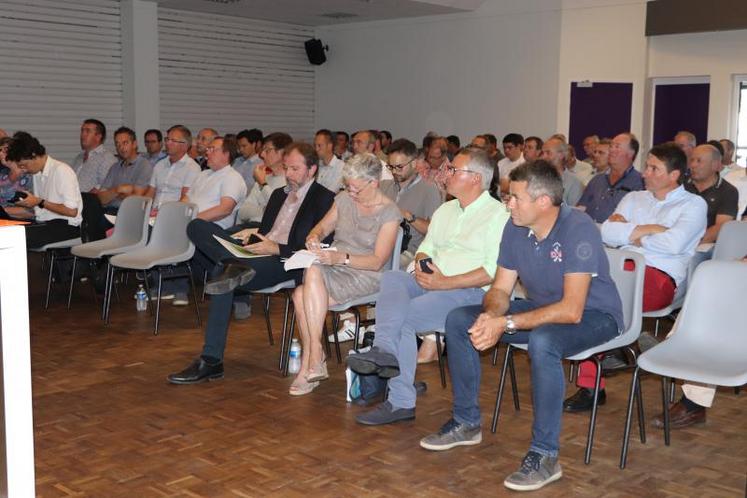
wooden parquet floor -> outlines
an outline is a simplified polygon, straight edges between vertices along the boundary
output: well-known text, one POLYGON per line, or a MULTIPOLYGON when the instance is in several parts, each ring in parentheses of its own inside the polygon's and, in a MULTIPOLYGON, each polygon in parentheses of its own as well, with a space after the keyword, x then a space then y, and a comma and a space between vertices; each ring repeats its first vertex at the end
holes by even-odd
MULTIPOLYGON (((418 377, 428 382, 428 392, 419 399, 416 421, 375 428, 357 426, 353 418, 359 409, 344 403, 344 369, 330 361, 330 378, 309 396, 294 399, 286 393, 290 382, 277 372, 278 344, 269 347, 261 314, 232 324, 226 355, 226 379, 193 386, 168 385, 165 375, 183 368, 200 352, 203 331, 196 327, 193 310, 164 304, 161 335, 153 337, 148 313, 136 313, 131 290, 122 291, 122 302, 113 304, 112 324, 103 326, 88 286, 78 286, 71 311, 65 309, 59 287, 48 312, 40 308, 42 285, 38 261, 32 259, 31 325, 37 495, 41 497, 76 496, 115 497, 284 497, 391 496, 454 497, 509 496, 501 481, 517 467, 529 443, 532 411, 527 360, 521 353, 516 360, 522 410, 515 413, 507 396, 497 434, 488 432, 499 371, 484 357, 482 395, 484 432, 482 445, 439 453, 422 450, 417 442, 449 419, 451 391, 440 387, 436 364, 420 367, 418 377)), ((705 426, 674 432, 671 446, 665 447, 661 432, 648 425, 648 443, 642 446, 634 433, 627 470, 617 469, 630 374, 622 374, 609 379, 607 404, 600 409, 592 465, 583 465, 588 415, 564 415, 561 461, 565 477, 533 496, 578 496, 713 497, 744 496, 747 471, 746 392, 738 396, 730 389, 720 390, 705 426)), ((661 410, 659 379, 644 379, 644 402, 648 419, 661 410)), ((281 299, 272 304, 275 325, 280 322, 281 299)))

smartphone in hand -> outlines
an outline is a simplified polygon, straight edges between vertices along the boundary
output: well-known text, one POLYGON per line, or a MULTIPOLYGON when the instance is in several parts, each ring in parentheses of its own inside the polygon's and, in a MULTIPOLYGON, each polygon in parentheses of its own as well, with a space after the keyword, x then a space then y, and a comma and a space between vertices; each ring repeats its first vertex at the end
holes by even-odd
POLYGON ((252 233, 249 237, 246 243, 246 245, 250 245, 261 242, 263 240, 254 233, 252 233))
POLYGON ((424 258, 420 260, 419 261, 420 268, 423 273, 433 274, 433 270, 429 267, 428 268, 428 263, 432 263, 432 258, 428 257, 429 258, 424 258))

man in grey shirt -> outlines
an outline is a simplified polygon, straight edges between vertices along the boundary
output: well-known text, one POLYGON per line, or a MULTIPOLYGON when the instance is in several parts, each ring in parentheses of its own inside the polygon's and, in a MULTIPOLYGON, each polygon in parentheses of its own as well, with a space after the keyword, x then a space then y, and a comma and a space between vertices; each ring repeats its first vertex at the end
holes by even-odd
POLYGON ((89 192, 96 193, 107 175, 110 168, 116 161, 116 157, 103 146, 106 136, 106 127, 102 122, 96 119, 86 119, 81 126, 80 133, 80 143, 82 151, 73 161, 72 167, 76 174, 81 192, 89 192))
POLYGON ((138 146, 135 132, 131 128, 121 127, 114 132, 114 140, 117 153, 121 159, 111 167, 97 194, 106 213, 115 214, 124 198, 133 195, 144 195, 148 188, 149 181, 152 175, 153 168, 148 159, 138 153, 138 146))
POLYGON ((428 229, 431 217, 443 201, 442 194, 433 183, 424 181, 417 173, 415 166, 415 161, 418 156, 417 148, 414 143, 406 139, 397 139, 389 145, 387 168, 392 172, 393 180, 383 180, 380 185, 382 192, 396 202, 409 229, 410 239, 406 249, 401 256, 401 266, 404 270, 412 260, 428 229))
POLYGON ((568 151, 568 144, 559 138, 553 137, 546 141, 542 147, 541 158, 546 160, 552 164, 556 169, 561 177, 564 191, 562 201, 566 204, 572 207, 576 205, 580 199, 583 192, 583 185, 580 179, 572 172, 565 168, 565 164, 568 151))

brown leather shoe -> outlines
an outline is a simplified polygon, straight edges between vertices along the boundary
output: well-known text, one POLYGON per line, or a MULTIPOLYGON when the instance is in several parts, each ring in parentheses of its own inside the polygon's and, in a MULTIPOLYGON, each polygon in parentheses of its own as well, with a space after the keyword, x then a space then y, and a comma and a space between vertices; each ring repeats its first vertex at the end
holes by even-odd
MULTIPOLYGON (((706 423, 706 408, 702 407, 694 411, 689 412, 681 401, 678 402, 670 406, 670 429, 679 429, 688 427, 694 425, 706 423)), ((663 413, 653 418, 653 425, 658 428, 664 428, 664 417, 663 413)))

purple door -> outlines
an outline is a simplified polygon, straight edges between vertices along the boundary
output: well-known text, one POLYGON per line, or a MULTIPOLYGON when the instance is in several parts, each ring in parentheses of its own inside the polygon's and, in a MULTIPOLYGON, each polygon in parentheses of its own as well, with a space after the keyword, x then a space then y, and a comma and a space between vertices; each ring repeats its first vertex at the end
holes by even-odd
POLYGON ((692 84, 659 84, 655 86, 655 94, 653 132, 653 144, 658 144, 672 140, 678 131, 689 131, 695 135, 699 144, 707 141, 710 83, 694 83, 692 84))
POLYGON ((630 131, 633 83, 593 83, 589 86, 572 82, 571 87, 569 137, 569 143, 574 146, 580 158, 584 155, 582 146, 583 140, 586 136, 597 135, 601 138, 607 137, 611 138, 620 133, 630 131))

